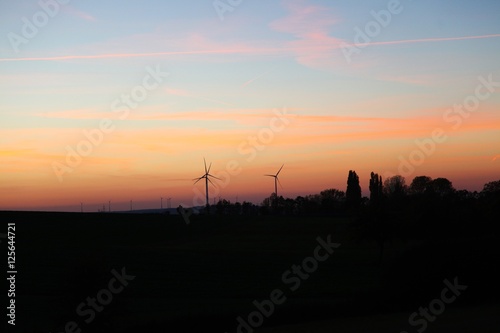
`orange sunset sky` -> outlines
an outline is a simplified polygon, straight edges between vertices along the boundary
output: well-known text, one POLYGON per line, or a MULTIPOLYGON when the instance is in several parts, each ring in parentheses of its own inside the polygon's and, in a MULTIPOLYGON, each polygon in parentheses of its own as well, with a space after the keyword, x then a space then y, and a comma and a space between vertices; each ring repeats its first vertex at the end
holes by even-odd
POLYGON ((127 210, 132 199, 136 208, 160 208, 160 198, 172 198, 172 206, 204 204, 204 182, 192 183, 204 173, 203 157, 212 165, 210 173, 222 179, 210 187, 210 197, 259 203, 274 191, 274 180, 262 175, 276 172, 282 164, 280 195, 287 197, 317 193, 328 188, 345 189, 349 169, 358 173, 364 196, 369 196, 368 183, 371 170, 385 177, 401 173, 409 184, 415 176, 447 177, 457 189, 480 190, 486 182, 500 179, 500 26, 498 1, 270 1, 242 1, 236 6, 217 7, 212 1, 179 2, 150 0, 134 3, 88 1, 63 4, 54 0, 48 8, 35 1, 1 2, 0 7, 1 34, 0 47, 0 209, 79 211, 81 202, 87 211, 96 211, 111 200, 112 210, 127 210))

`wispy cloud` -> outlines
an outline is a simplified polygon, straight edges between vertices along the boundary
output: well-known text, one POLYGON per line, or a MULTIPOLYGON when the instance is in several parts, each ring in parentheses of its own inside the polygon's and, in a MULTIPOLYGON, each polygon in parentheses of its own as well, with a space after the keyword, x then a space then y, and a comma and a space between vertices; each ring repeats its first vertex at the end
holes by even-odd
POLYGON ((80 10, 71 5, 67 5, 62 7, 62 10, 71 15, 87 21, 96 21, 96 18, 88 13, 80 10))
POLYGON ((329 8, 308 4, 304 0, 299 1, 283 1, 284 6, 288 12, 288 16, 274 21, 270 25, 271 29, 293 35, 296 40, 286 42, 285 46, 293 50, 298 62, 304 65, 315 68, 320 67, 329 67, 338 63, 340 59, 335 59, 330 51, 340 48, 342 40, 329 35, 331 27, 340 22, 329 8))
POLYGON ((106 54, 84 55, 70 55, 60 56, 38 57, 14 58, 1 58, 0 61, 5 62, 28 61, 62 61, 66 60, 89 59, 105 59, 128 58, 133 58, 156 57, 174 55, 182 55, 205 54, 212 54, 235 53, 245 53, 247 50, 241 50, 230 49, 226 50, 213 50, 191 51, 180 51, 162 52, 140 53, 124 53, 106 54))

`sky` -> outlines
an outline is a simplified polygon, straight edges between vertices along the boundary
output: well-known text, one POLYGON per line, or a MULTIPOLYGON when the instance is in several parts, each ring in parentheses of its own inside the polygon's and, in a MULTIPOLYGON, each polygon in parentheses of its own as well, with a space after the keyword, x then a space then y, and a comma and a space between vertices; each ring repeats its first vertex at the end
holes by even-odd
POLYGON ((210 185, 210 200, 221 198, 259 203, 274 191, 274 179, 263 175, 276 173, 281 166, 279 194, 291 198, 333 188, 345 190, 349 170, 357 171, 364 196, 369 196, 368 183, 372 171, 384 176, 403 175, 408 185, 415 176, 447 177, 457 189, 480 190, 486 182, 500 179, 500 35, 500 1, 423 0, 357 1, 296 0, 284 1, 219 0, 173 1, 147 0, 138 2, 81 0, 0 1, 0 209, 81 211, 95 211, 110 202, 112 210, 129 210, 131 199, 135 209, 158 208, 170 197, 172 206, 190 206, 204 204, 205 183, 192 180, 203 175, 205 157, 215 186, 210 185))

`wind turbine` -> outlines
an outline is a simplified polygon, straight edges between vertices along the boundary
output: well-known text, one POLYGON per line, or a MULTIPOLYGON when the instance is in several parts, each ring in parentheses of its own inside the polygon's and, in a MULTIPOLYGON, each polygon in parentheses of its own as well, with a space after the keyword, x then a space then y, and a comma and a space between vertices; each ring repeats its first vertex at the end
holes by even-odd
POLYGON ((210 174, 211 162, 207 170, 206 161, 204 157, 204 160, 205 174, 202 176, 198 178, 192 179, 195 180, 196 180, 194 184, 195 184, 202 179, 205 179, 206 191, 206 206, 209 207, 209 201, 208 182, 215 186, 215 184, 211 181, 209 177, 213 177, 213 178, 221 180, 221 179, 210 174))
POLYGON ((280 184, 278 176, 284 165, 284 163, 275 175, 272 175, 268 174, 263 176, 265 176, 274 177, 275 179, 275 190, 276 198, 278 198, 277 187, 278 182, 279 182, 281 187, 281 182, 280 184))

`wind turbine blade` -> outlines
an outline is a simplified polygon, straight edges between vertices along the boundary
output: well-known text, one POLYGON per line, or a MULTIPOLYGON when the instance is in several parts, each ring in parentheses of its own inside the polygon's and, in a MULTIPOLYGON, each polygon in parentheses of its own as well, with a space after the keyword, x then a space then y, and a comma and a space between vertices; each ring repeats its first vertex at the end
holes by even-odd
POLYGON ((194 179, 192 179, 197 181, 194 183, 195 184, 200 181, 200 180, 204 178, 205 177, 199 177, 201 178, 194 179))
POLYGON ((211 178, 207 178, 208 181, 214 186, 216 185, 209 179, 211 178))
POLYGON ((206 170, 206 174, 209 174, 211 167, 212 163, 210 163, 208 170, 207 172, 206 170))
POLYGON ((204 159, 204 164, 205 170, 205 174, 208 173, 206 163, 205 157, 204 159))
POLYGON ((265 174, 267 175, 263 175, 266 176, 275 177, 275 175, 271 175, 265 174))
POLYGON ((280 184, 280 188, 283 189, 283 188, 280 182, 278 177, 275 178, 277 179, 279 186, 280 184))
POLYGON ((284 165, 284 163, 280 168, 276 175, 277 177, 278 175, 282 169, 284 165))
POLYGON ((210 177, 212 177, 219 180, 223 180, 221 178, 214 176, 210 174, 207 175, 210 177))

